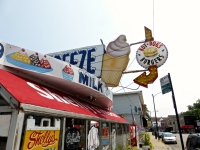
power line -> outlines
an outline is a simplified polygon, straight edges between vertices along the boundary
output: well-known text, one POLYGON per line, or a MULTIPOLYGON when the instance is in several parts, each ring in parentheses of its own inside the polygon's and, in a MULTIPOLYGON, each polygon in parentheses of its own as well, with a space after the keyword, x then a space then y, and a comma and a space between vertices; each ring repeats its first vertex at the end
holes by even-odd
MULTIPOLYGON (((140 41, 142 42, 138 42, 130 44, 129 45, 115 50, 111 50, 110 52, 105 52, 108 54, 109 54, 116 51, 120 50, 124 48, 130 47, 130 46, 142 43, 146 42, 144 41, 140 41)), ((91 64, 95 64, 101 62, 106 61, 120 57, 125 56, 128 54, 124 54, 126 55, 121 55, 117 57, 115 57, 101 61, 91 63, 91 64)), ((106 53, 94 56, 95 57, 97 57, 102 56, 106 53)), ((86 66, 88 64, 83 64, 83 66, 86 66)), ((84 59, 84 62, 87 60, 89 59, 84 59)), ((82 61, 77 61, 77 63, 80 62, 82 61)), ((104 45, 103 44, 103 46, 104 46, 104 45)), ((68 63, 69 63, 69 62, 68 61, 68 63)))
POLYGON ((154 0, 153 1, 153 38, 154 36, 154 0))
MULTIPOLYGON (((131 103, 132 104, 133 104, 130 99, 126 92, 125 91, 125 90, 126 89, 122 88, 124 91, 124 92, 131 103)), ((121 81, 120 84, 122 87, 121 81)))

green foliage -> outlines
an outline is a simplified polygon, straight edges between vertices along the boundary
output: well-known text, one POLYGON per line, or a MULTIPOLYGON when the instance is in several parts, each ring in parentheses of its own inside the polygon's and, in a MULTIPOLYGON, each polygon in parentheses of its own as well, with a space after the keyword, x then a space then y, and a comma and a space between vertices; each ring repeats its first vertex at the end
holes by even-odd
POLYGON ((144 115, 149 119, 147 120, 151 120, 151 116, 149 114, 150 111, 148 109, 146 104, 143 105, 145 110, 146 110, 146 114, 144 115))
POLYGON ((121 146, 120 146, 116 149, 119 150, 139 150, 137 147, 129 145, 125 146, 127 147, 121 146))
POLYGON ((194 103, 192 104, 194 105, 190 105, 186 106, 188 107, 188 110, 185 112, 181 112, 180 115, 192 115, 196 116, 200 118, 200 99, 199 99, 194 103))
POLYGON ((150 140, 150 134, 148 132, 144 132, 142 135, 144 136, 144 145, 146 145, 150 146, 151 149, 153 149, 153 146, 150 140))
MULTIPOLYGON (((117 149, 115 150, 139 150, 137 147, 130 145, 130 140, 131 139, 127 138, 127 145, 126 146, 122 146, 122 145, 117 147, 117 149)), ((130 137, 130 133, 126 134, 129 136, 127 137, 130 137)))

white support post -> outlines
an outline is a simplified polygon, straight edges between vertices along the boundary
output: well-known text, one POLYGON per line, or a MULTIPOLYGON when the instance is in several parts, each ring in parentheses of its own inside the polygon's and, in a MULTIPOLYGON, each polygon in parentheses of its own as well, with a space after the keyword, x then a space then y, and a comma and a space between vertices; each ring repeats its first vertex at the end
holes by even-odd
POLYGON ((66 125, 66 118, 62 118, 62 126, 61 124, 62 130, 61 142, 62 146, 61 144, 61 150, 64 150, 65 141, 65 137, 66 125))
POLYGON ((20 109, 19 113, 18 110, 14 110, 12 113, 10 127, 8 135, 7 143, 6 148, 6 150, 19 150, 19 148, 21 140, 22 131, 24 120, 24 111, 23 113, 20 109))

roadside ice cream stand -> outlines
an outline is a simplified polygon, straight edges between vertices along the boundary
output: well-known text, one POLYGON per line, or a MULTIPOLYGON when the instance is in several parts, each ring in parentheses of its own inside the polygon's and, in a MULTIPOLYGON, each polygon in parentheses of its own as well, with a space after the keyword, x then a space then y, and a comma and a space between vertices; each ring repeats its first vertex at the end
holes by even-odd
POLYGON ((103 81, 87 71, 69 63, 58 59, 19 47, 0 41, 0 150, 88 150, 114 150, 123 145, 126 145, 128 136, 129 127, 128 121, 110 110, 113 104, 112 93, 103 81))

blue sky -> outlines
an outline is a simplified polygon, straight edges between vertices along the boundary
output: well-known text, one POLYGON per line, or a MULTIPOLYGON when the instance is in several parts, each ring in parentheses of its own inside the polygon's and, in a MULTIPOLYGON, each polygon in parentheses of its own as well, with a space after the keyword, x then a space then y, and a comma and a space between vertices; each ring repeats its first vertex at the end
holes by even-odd
MULTIPOLYGON (((22 0, 0 0, 0 39, 7 43, 45 54, 50 53, 78 48, 86 46, 101 44, 100 39, 106 44, 115 39, 122 34, 126 35, 128 43, 132 43, 144 40, 144 25, 153 30, 155 40, 159 41, 164 43, 168 49, 169 53, 169 57, 165 64, 158 69, 159 77, 153 84, 149 85, 148 89, 141 87, 138 89, 143 91, 144 100, 150 111, 153 111, 153 103, 151 93, 155 94, 161 91, 159 79, 170 73, 173 83, 178 112, 187 110, 187 105, 192 105, 200 96, 199 83, 200 85, 199 56, 200 52, 199 47, 200 23, 198 20, 200 12, 199 7, 200 2, 197 0, 188 1, 174 0, 125 0, 121 1, 107 0, 72 0, 62 0, 58 1, 52 0, 36 0, 32 1, 22 0), (153 1, 154 3, 154 12, 153 9, 153 1)), ((157 111, 157 116, 165 116, 175 114, 172 101, 171 92, 164 95, 160 94, 155 97, 155 102, 157 111)), ((131 47, 130 61, 128 70, 139 70, 143 68, 134 60, 137 48, 141 45, 136 45, 131 47)), ((122 86, 126 86, 132 82, 140 73, 123 75, 121 82, 122 86)), ((139 86, 133 83, 129 88, 135 89, 139 86)), ((113 88, 113 92, 117 91, 121 88, 113 88)), ((124 90, 119 91, 124 93, 124 90)))

